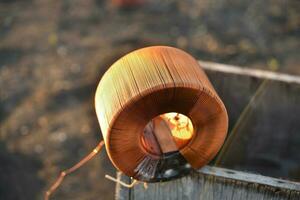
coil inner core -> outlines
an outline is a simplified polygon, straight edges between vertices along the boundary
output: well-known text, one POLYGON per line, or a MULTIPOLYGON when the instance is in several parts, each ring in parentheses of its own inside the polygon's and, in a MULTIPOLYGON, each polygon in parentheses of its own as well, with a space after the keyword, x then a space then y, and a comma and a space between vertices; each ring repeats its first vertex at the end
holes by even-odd
POLYGON ((179 113, 173 112, 168 112, 170 113, 165 113, 155 117, 147 124, 143 132, 141 139, 143 148, 149 153, 158 156, 162 155, 164 153, 177 150, 180 150, 186 146, 191 139, 194 133, 194 128, 192 122, 188 116, 179 113))

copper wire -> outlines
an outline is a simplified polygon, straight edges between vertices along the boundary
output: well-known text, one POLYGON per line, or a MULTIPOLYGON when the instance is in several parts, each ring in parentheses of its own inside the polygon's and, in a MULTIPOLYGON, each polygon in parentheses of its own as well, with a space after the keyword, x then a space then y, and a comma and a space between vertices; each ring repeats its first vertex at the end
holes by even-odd
POLYGON ((150 120, 159 115, 170 112, 175 112, 183 114, 190 118, 195 130, 192 139, 179 151, 194 168, 199 168, 206 164, 214 157, 221 147, 226 137, 228 125, 228 119, 226 108, 213 87, 208 78, 195 59, 184 51, 172 47, 160 46, 141 48, 126 55, 113 64, 106 72, 102 78, 98 86, 95 97, 95 106, 98 119, 106 146, 108 155, 115 167, 127 175, 136 178, 136 170, 139 165, 146 160, 152 160, 150 155, 143 147, 141 136, 145 127, 150 120))
POLYGON ((104 144, 104 142, 103 140, 98 143, 98 144, 93 150, 93 151, 89 153, 89 154, 76 164, 70 168, 65 170, 61 172, 59 176, 56 180, 46 192, 44 198, 44 200, 48 200, 49 199, 51 194, 59 187, 63 180, 67 175, 72 173, 78 169, 87 162, 95 156, 102 148, 104 144))

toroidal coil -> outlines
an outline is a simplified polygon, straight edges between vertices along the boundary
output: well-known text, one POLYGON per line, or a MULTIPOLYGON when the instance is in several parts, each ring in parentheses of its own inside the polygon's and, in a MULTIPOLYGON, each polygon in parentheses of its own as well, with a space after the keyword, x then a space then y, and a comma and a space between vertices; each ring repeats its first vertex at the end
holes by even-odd
POLYGON ((183 51, 175 48, 163 46, 155 46, 136 50, 126 55, 113 64, 106 72, 99 83, 96 93, 95 100, 96 111, 108 154, 115 167, 127 175, 139 180, 150 182, 163 181, 182 176, 190 172, 191 168, 197 169, 208 163, 217 153, 221 147, 227 134, 228 124, 228 117, 225 107, 204 72, 195 59, 183 51), (189 131, 191 134, 184 133, 189 131))

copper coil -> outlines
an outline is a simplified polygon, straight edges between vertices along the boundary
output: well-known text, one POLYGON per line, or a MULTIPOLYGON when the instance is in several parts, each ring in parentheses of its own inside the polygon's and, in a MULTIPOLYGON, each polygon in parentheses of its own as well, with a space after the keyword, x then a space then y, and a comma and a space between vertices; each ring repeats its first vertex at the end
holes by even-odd
POLYGON ((183 114, 187 116, 191 119, 195 133, 189 141, 179 150, 182 155, 193 168, 200 168, 209 162, 217 153, 221 147, 226 137, 228 126, 228 116, 224 105, 211 84, 206 75, 197 62, 193 57, 181 50, 175 48, 163 46, 157 46, 140 49, 132 52, 126 55, 113 64, 107 71, 102 78, 99 84, 96 92, 95 101, 96 112, 106 146, 106 149, 110 159, 116 168, 123 172, 127 175, 138 179, 135 170, 139 165, 149 154, 145 149, 142 143, 141 136, 148 122, 158 115, 170 112, 175 112, 183 114))

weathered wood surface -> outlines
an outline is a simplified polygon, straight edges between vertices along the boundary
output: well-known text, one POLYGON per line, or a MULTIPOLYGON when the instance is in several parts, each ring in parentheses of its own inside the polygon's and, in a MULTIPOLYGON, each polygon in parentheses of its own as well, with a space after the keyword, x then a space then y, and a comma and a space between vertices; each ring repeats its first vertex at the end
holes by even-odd
POLYGON ((215 71, 223 73, 227 73, 231 74, 242 75, 250 77, 254 77, 262 79, 267 79, 271 80, 280 81, 288 83, 295 83, 300 84, 300 77, 292 75, 286 74, 270 71, 263 70, 250 68, 246 68, 244 67, 242 68, 238 66, 229 65, 217 63, 205 61, 199 61, 200 64, 203 69, 210 71, 215 71))
POLYGON ((211 63, 200 61, 200 62, 225 105, 227 109, 229 117, 229 130, 227 139, 214 164, 221 167, 243 171, 249 171, 273 177, 282 177, 287 179, 300 181, 300 83, 299 85, 300 77, 279 73, 253 69, 231 66, 215 63, 211 63))
MULTIPOLYGON (((123 186, 118 183, 116 184, 115 193, 115 199, 118 200, 129 200, 130 198, 131 193, 131 189, 127 188, 123 186)), ((131 181, 132 180, 128 177, 124 175, 120 172, 117 172, 117 180, 121 181, 125 183, 130 183, 131 181)))
MULTIPOLYGON (((273 200, 279 200, 283 199, 296 200, 300 199, 300 183, 292 182, 253 174, 220 168, 214 167, 206 166, 196 172, 194 172, 189 176, 169 182, 157 183, 153 183, 149 184, 147 189, 144 188, 143 184, 140 184, 131 189, 125 188, 117 184, 116 191, 116 200, 172 200, 176 199, 181 200, 222 200, 226 199, 231 200, 255 200, 259 199, 266 200, 272 199, 273 200)), ((118 177, 128 182, 129 178, 119 173, 118 177)))

